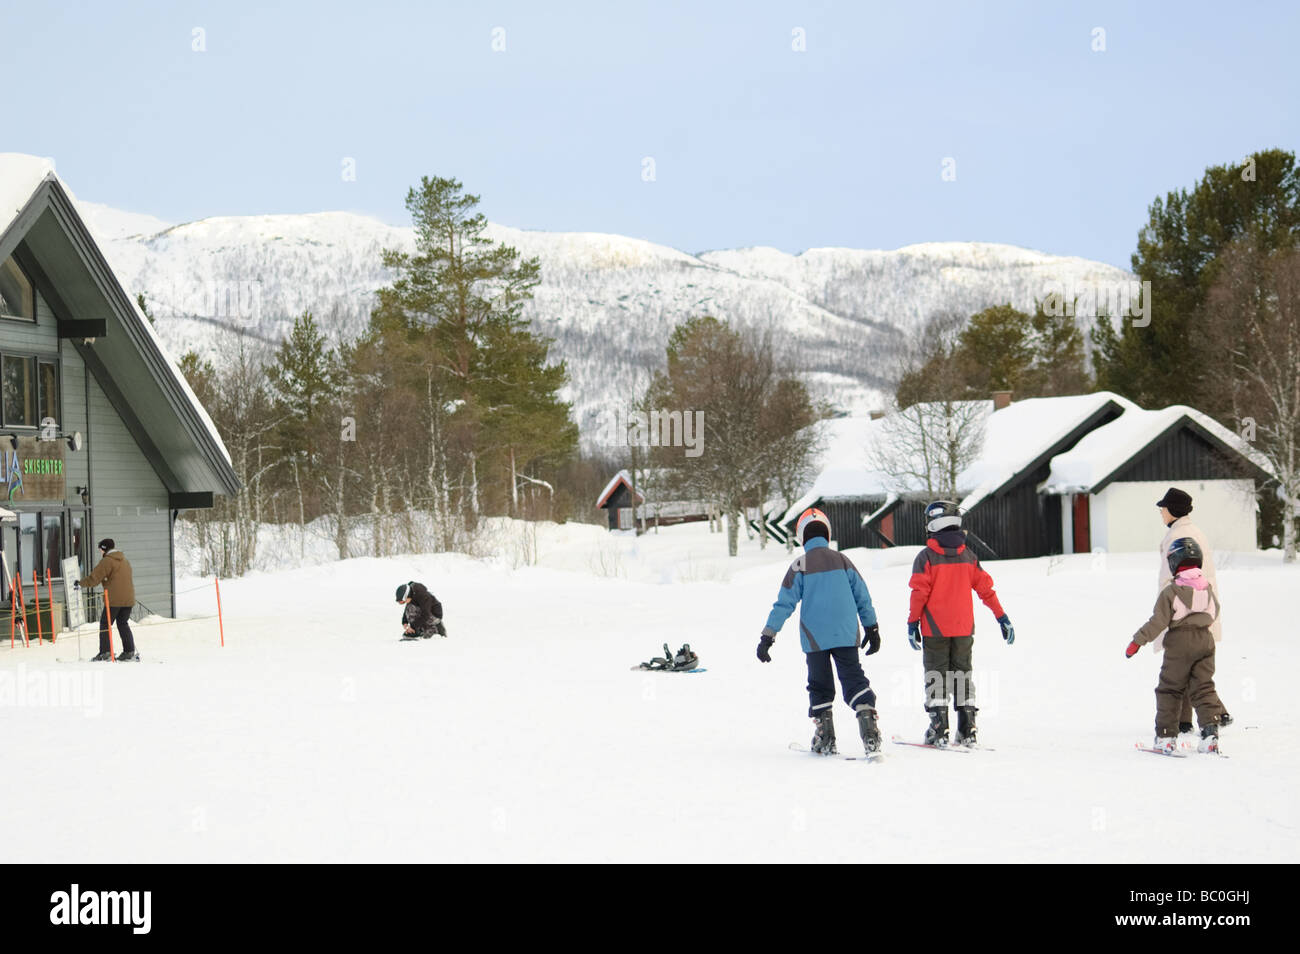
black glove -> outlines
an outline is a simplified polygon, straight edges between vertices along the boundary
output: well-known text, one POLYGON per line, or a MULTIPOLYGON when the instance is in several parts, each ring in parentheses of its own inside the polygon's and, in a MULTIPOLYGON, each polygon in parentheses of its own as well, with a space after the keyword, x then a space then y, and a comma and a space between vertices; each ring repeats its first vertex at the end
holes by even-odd
POLYGON ((761 638, 757 651, 757 658, 762 662, 767 663, 771 662, 769 651, 774 644, 775 640, 774 636, 764 634, 761 638))
POLYGON ((861 645, 866 651, 864 655, 871 655, 877 652, 880 647, 880 636, 878 624, 874 624, 870 627, 865 628, 861 645))
POLYGON ((75 589, 79 589, 81 585, 78 580, 77 582, 74 582, 73 587, 75 589))

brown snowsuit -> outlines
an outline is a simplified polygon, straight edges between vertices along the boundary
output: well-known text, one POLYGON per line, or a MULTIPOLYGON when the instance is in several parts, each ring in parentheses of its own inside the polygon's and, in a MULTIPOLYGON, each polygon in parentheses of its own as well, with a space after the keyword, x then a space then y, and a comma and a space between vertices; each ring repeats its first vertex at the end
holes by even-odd
POLYGON ((1216 725, 1225 710, 1214 687, 1215 644, 1210 627, 1219 614, 1219 603, 1212 584, 1199 588, 1180 584, 1177 577, 1161 591, 1156 601, 1152 616, 1132 638, 1139 646, 1153 642, 1164 630, 1164 655, 1156 691, 1156 737, 1177 737, 1182 699, 1185 692, 1202 727, 1216 725))

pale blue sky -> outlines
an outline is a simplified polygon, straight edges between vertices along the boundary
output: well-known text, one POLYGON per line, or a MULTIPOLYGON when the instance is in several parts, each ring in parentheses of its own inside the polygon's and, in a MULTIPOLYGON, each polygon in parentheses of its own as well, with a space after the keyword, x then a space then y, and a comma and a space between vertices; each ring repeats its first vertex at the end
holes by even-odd
POLYGON ((404 193, 422 174, 455 176, 480 195, 491 219, 521 228, 618 232, 692 251, 738 246, 891 248, 926 240, 999 241, 1126 266, 1151 199, 1261 147, 1298 148, 1300 5, 1293 3, 705 3, 343 3, 81 3, 0 1, 0 150, 54 156, 60 174, 82 198, 179 222, 211 215, 348 209, 405 224, 404 193), (956 159, 956 182, 940 178, 944 158, 956 159), (344 156, 356 159, 356 182, 341 177, 344 156), (643 158, 654 158, 656 181, 642 181, 643 158), (804 30, 807 52, 792 51, 793 29, 804 30), (1095 27, 1105 29, 1105 52, 1091 50, 1095 27), (205 30, 206 52, 193 51, 193 29, 205 30), (497 27, 504 28, 505 51, 491 48, 497 27))

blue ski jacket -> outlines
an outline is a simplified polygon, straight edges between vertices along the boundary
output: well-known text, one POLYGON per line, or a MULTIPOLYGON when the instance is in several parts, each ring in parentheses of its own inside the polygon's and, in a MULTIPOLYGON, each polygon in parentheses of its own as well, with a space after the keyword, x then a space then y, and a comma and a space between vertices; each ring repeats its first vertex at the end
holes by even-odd
POLYGON ((857 645, 859 636, 858 621, 865 628, 877 624, 877 618, 866 584, 850 560, 839 552, 831 549, 825 539, 818 537, 809 540, 804 546, 805 552, 794 561, 787 571, 763 632, 774 637, 801 601, 800 625, 801 647, 806 653, 857 645))

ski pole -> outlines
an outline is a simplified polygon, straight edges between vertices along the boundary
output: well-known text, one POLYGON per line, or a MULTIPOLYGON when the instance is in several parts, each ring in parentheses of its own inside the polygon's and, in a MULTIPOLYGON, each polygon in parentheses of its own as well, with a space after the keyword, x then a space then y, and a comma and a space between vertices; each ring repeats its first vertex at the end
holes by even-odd
POLYGON ((57 640, 57 629, 53 613, 53 603, 52 596, 48 596, 52 593, 52 586, 50 570, 47 566, 46 574, 47 592, 51 621, 52 644, 56 644, 57 640))
POLYGON ((106 627, 110 651, 110 660, 115 662, 115 655, 113 647, 111 604, 106 588, 104 591, 104 610, 106 622, 106 627))
POLYGON ((20 572, 15 578, 15 588, 13 604, 15 612, 22 612, 22 616, 18 624, 24 640, 24 646, 29 648, 29 642, 26 629, 25 608, 25 598, 22 591, 22 580, 20 572))
POLYGON ((33 568, 33 583, 35 603, 36 616, 38 627, 38 645, 43 645, 43 627, 40 614, 41 614, 39 587, 39 577, 35 568, 33 568))
POLYGON ((214 584, 216 591, 216 596, 218 612, 219 628, 221 645, 224 649, 224 626, 221 612, 221 608, 219 588, 219 578, 214 575, 214 584))

